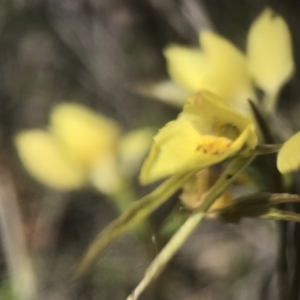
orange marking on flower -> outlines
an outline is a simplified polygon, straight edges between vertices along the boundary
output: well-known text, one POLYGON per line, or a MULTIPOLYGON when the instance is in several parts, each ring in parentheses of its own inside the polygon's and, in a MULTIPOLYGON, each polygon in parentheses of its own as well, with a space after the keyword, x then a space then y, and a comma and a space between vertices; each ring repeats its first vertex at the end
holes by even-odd
POLYGON ((202 137, 202 139, 201 144, 200 144, 196 147, 196 151, 200 151, 204 154, 213 155, 219 155, 224 153, 229 150, 231 143, 232 145, 232 140, 229 139, 224 137, 220 137, 207 135, 202 137))
POLYGON ((196 151, 200 151, 202 147, 202 145, 200 144, 196 147, 196 151))

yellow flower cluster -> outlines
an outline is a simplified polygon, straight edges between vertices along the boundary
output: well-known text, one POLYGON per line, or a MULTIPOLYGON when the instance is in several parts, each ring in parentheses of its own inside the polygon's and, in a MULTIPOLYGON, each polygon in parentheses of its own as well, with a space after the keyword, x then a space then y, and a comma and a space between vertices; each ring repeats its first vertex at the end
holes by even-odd
MULTIPOLYGON (((291 77, 294 71, 290 33, 284 19, 268 8, 252 23, 248 36, 246 56, 229 41, 213 32, 205 31, 200 33, 201 50, 171 44, 164 52, 170 76, 176 84, 175 90, 168 82, 169 91, 184 91, 177 95, 192 94, 186 101, 182 112, 177 119, 166 124, 155 137, 149 154, 141 170, 140 181, 145 184, 176 174, 200 170, 222 161, 246 148, 253 149, 258 143, 255 127, 251 120, 236 111, 248 114, 246 99, 256 100, 254 84, 265 92, 265 108, 270 111, 274 110, 276 98, 281 88, 291 77)), ((152 133, 148 130, 136 132, 128 136, 122 137, 120 128, 116 122, 95 113, 80 105, 63 103, 55 107, 51 114, 48 130, 33 129, 19 133, 14 140, 21 159, 26 168, 36 179, 53 188, 63 190, 79 188, 88 183, 92 183, 107 194, 118 189, 126 172, 131 173, 130 166, 138 166, 137 162, 147 150, 152 133)), ((286 149, 286 145, 279 157, 279 169, 285 171, 286 149)))
POLYGON ((183 173, 193 170, 199 170, 222 161, 231 156, 235 155, 242 149, 246 148, 253 149, 258 143, 254 127, 252 121, 236 111, 249 115, 247 99, 256 100, 255 86, 263 90, 265 95, 263 106, 269 112, 274 110, 277 96, 283 85, 290 79, 294 72, 294 65, 290 33, 285 21, 268 7, 253 23, 250 28, 247 41, 247 51, 246 56, 228 40, 210 31, 204 31, 200 33, 200 40, 201 50, 177 45, 171 45, 165 49, 164 54, 167 60, 168 73, 177 86, 172 90, 167 82, 168 90, 174 91, 181 88, 193 95, 185 101, 183 111, 175 121, 171 121, 163 127, 155 137, 150 153, 143 166, 140 177, 141 182, 145 184, 178 173, 183 173))

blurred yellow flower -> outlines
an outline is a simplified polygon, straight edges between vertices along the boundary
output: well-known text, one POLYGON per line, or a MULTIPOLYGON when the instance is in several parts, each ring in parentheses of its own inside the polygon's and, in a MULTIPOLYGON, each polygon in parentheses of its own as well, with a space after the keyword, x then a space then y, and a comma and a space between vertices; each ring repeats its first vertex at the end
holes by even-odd
POLYGON ((268 111, 274 110, 278 93, 284 84, 290 79, 294 72, 294 65, 290 32, 283 18, 267 7, 258 18, 254 21, 249 30, 246 55, 228 40, 213 32, 207 31, 200 32, 199 38, 201 49, 172 44, 163 51, 167 61, 167 68, 172 81, 166 81, 156 84, 139 86, 138 91, 147 96, 153 96, 162 100, 179 106, 183 104, 185 97, 181 97, 185 91, 191 95, 200 90, 208 90, 218 95, 228 104, 246 115, 250 115, 247 99, 256 100, 256 96, 254 83, 265 92, 264 105, 268 111))
POLYGON ((192 94, 199 90, 205 89, 215 93, 227 102, 240 109, 244 110, 246 99, 255 99, 255 95, 249 74, 247 68, 245 57, 242 52, 227 40, 212 32, 206 31, 200 32, 200 42, 202 50, 185 47, 177 45, 171 45, 165 49, 164 54, 167 60, 167 66, 169 74, 176 84, 184 88, 192 94))
POLYGON ((122 138, 121 129, 117 123, 78 104, 63 103, 56 106, 51 113, 48 131, 35 129, 22 131, 15 136, 15 144, 21 160, 29 173, 37 180, 49 187, 60 190, 69 190, 83 187, 88 183, 92 184, 102 192, 108 194, 117 193, 124 182, 125 177, 132 176, 135 171, 131 169, 137 168, 141 160, 150 146, 152 138, 152 131, 148 129, 136 130, 129 140, 130 132, 122 138), (135 157, 130 156, 127 149, 134 149, 135 157), (136 139, 142 140, 143 144, 139 145, 136 139), (132 165, 127 165, 129 159, 132 165))
POLYGON ((257 138, 254 126, 250 119, 243 116, 228 106, 216 95, 206 91, 202 91, 187 99, 182 112, 177 119, 166 124, 158 133, 154 138, 154 142, 141 170, 140 179, 141 183, 146 184, 165 177, 178 173, 184 173, 190 171, 204 168, 222 161, 231 156, 237 153, 244 147, 253 148, 257 145, 257 138))

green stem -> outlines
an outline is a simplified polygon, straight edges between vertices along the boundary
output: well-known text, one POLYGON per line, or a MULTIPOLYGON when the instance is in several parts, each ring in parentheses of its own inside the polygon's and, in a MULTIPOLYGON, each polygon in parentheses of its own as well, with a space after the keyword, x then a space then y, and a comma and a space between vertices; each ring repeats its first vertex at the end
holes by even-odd
POLYGON ((275 153, 279 151, 282 146, 282 144, 265 144, 261 145, 256 146, 256 148, 252 149, 248 149, 244 150, 239 153, 240 156, 248 157, 250 156, 265 155, 275 153))
POLYGON ((192 171, 188 173, 179 175, 175 175, 161 184, 161 185, 152 192, 144 197, 142 199, 131 204, 129 208, 120 216, 114 221, 109 224, 94 240, 81 261, 75 272, 75 278, 82 276, 95 262, 103 251, 118 238, 132 229, 143 220, 180 188, 196 171, 192 171))
POLYGON ((142 293, 161 273, 167 264, 196 228, 203 219, 206 212, 213 203, 235 179, 240 172, 255 158, 253 157, 243 158, 239 157, 233 160, 227 167, 219 179, 211 189, 207 195, 203 203, 187 220, 174 235, 169 242, 158 255, 146 271, 145 276, 137 287, 127 299, 128 300, 137 300, 142 293))
MULTIPOLYGON (((116 193, 110 195, 115 207, 120 215, 122 215, 130 206, 132 204, 137 201, 137 197, 134 191, 132 186, 128 182, 124 183, 121 189, 116 193)), ((147 220, 143 220, 139 225, 139 226, 133 229, 133 232, 136 237, 140 240, 146 243, 149 237, 152 233, 150 222, 147 220)))
POLYGON ((275 111, 277 103, 278 95, 278 90, 277 90, 270 92, 270 91, 266 93, 262 103, 265 111, 269 114, 271 115, 275 111))

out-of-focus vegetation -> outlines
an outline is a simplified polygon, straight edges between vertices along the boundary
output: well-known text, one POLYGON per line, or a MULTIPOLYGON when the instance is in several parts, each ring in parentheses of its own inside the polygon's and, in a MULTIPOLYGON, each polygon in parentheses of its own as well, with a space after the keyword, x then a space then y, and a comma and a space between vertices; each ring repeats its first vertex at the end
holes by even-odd
MULTIPOLYGON (((166 62, 162 50, 171 43, 176 43, 198 47, 198 33, 204 29, 214 30, 245 51, 249 26, 268 4, 286 20, 291 32, 295 65, 299 71, 299 6, 295 1, 199 0, 184 1, 134 0, 129 1, 115 0, 48 0, 31 1, 19 0, 5 0, 0 3, 0 186, 0 213, 1 239, 0 300, 65 299, 83 300, 98 299, 125 299, 140 281, 147 267, 190 213, 188 205, 183 206, 178 192, 134 230, 109 247, 86 276, 73 280, 74 270, 91 243, 101 230, 127 208, 130 201, 138 199, 152 191, 156 185, 141 187, 138 182, 141 160, 148 148, 150 135, 178 115, 180 108, 152 99, 142 86, 163 81, 168 78, 166 62), (84 169, 85 183, 61 189, 40 181, 28 174, 17 153, 14 142, 17 134, 26 130, 38 130, 66 142, 60 135, 65 116, 55 131, 52 127, 53 110, 66 102, 70 104, 75 103, 116 122, 120 137, 110 152, 115 152, 109 166, 99 163, 98 157, 87 165, 74 156, 70 163, 84 169), (147 127, 146 135, 133 131, 147 127), (123 177, 115 179, 115 170, 123 177)), ((284 299, 299 300, 300 256, 300 226, 290 223, 279 223, 258 219, 225 220, 213 218, 205 221, 179 251, 156 283, 140 299, 206 299, 218 300, 227 299, 284 299)), ((299 193, 299 174, 286 175, 283 179, 276 170, 275 156, 259 157, 249 169, 237 179, 229 193, 236 196, 255 191, 299 193), (264 170, 276 175, 267 177, 264 170)), ((277 140, 266 140, 267 143, 282 142, 300 129, 299 76, 297 72, 279 93, 276 113, 270 118, 274 125, 272 134, 277 140)), ((76 145, 81 152, 89 139, 78 131, 71 134, 77 136, 76 145)), ((282 208, 300 212, 299 204, 286 204, 282 208)), ((37 153, 30 157, 30 163, 41 159, 37 153)), ((221 169, 217 166, 212 171, 218 173, 221 169)), ((55 148, 63 144, 54 142, 55 148)), ((64 155, 61 149, 54 152, 64 155)), ((74 122, 81 122, 80 115, 74 122)), ((58 176, 53 182, 61 181, 58 176)), ((45 166, 51 169, 51 162, 45 166)))

